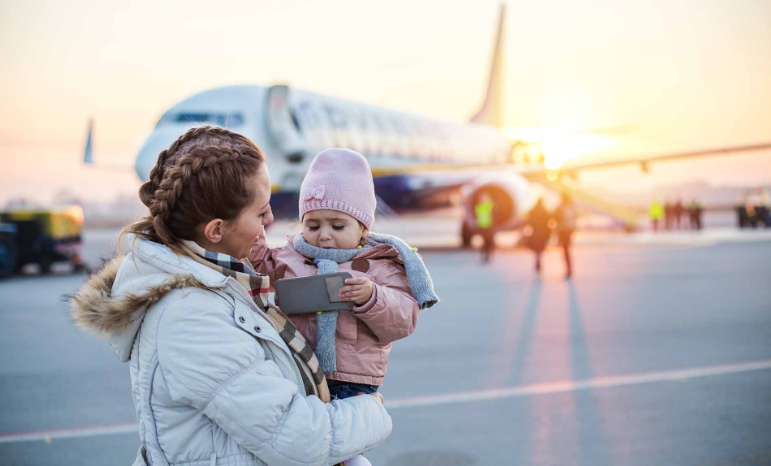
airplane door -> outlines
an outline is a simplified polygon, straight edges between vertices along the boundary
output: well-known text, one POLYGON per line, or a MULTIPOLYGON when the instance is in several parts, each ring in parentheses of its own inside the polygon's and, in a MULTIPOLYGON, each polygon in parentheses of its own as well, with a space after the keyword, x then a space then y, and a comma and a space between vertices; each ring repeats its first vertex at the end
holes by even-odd
POLYGON ((289 104, 289 87, 285 85, 274 85, 268 91, 266 106, 266 119, 267 129, 273 144, 289 163, 300 164, 307 152, 307 147, 297 120, 292 114, 289 104))

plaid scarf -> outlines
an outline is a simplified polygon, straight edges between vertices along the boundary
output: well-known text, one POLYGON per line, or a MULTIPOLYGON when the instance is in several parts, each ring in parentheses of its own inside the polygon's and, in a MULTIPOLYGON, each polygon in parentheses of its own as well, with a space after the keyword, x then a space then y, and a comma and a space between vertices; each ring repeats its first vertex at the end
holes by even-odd
POLYGON ((187 249, 190 257, 197 262, 236 280, 248 293, 259 308, 264 311, 266 315, 290 350, 302 377, 306 395, 316 395, 324 402, 330 402, 330 395, 325 376, 315 355, 312 348, 284 313, 278 308, 268 302, 268 293, 270 289, 268 276, 257 274, 247 260, 239 261, 226 254, 213 252, 206 250, 193 241, 183 241, 183 247, 187 249), (308 377, 309 372, 313 380, 308 377))

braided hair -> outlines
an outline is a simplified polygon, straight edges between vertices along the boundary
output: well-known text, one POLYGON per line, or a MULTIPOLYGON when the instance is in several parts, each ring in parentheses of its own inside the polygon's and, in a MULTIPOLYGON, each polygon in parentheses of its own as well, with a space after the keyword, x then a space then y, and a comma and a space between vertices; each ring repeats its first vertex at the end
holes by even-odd
POLYGON ((150 172, 149 180, 140 187, 139 197, 149 210, 149 215, 123 229, 121 236, 131 233, 165 245, 180 253, 182 240, 193 240, 198 224, 218 218, 228 221, 236 220, 241 211, 251 203, 255 195, 253 185, 250 181, 264 165, 265 159, 260 149, 248 138, 222 128, 207 126, 202 126, 188 130, 159 155, 156 164, 150 172))

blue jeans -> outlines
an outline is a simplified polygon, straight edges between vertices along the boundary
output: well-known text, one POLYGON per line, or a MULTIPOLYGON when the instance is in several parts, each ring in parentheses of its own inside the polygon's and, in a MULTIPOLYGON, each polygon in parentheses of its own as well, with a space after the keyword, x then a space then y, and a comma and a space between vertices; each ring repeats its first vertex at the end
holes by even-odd
POLYGON ((343 399, 355 396, 360 392, 371 394, 377 392, 378 386, 345 382, 333 380, 327 380, 331 398, 332 400, 339 399, 343 399))

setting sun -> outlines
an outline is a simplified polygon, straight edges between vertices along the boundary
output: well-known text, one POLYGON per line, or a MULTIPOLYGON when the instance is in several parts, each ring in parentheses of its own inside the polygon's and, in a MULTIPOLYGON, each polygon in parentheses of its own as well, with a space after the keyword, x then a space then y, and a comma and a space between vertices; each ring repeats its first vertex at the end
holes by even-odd
POLYGON ((613 148, 616 144, 611 137, 588 133, 562 131, 557 129, 539 128, 507 128, 503 130, 505 135, 513 140, 521 141, 527 145, 527 153, 529 161, 538 161, 538 157, 543 157, 543 164, 547 169, 554 170, 561 168, 566 161, 593 154, 601 150, 613 148))

